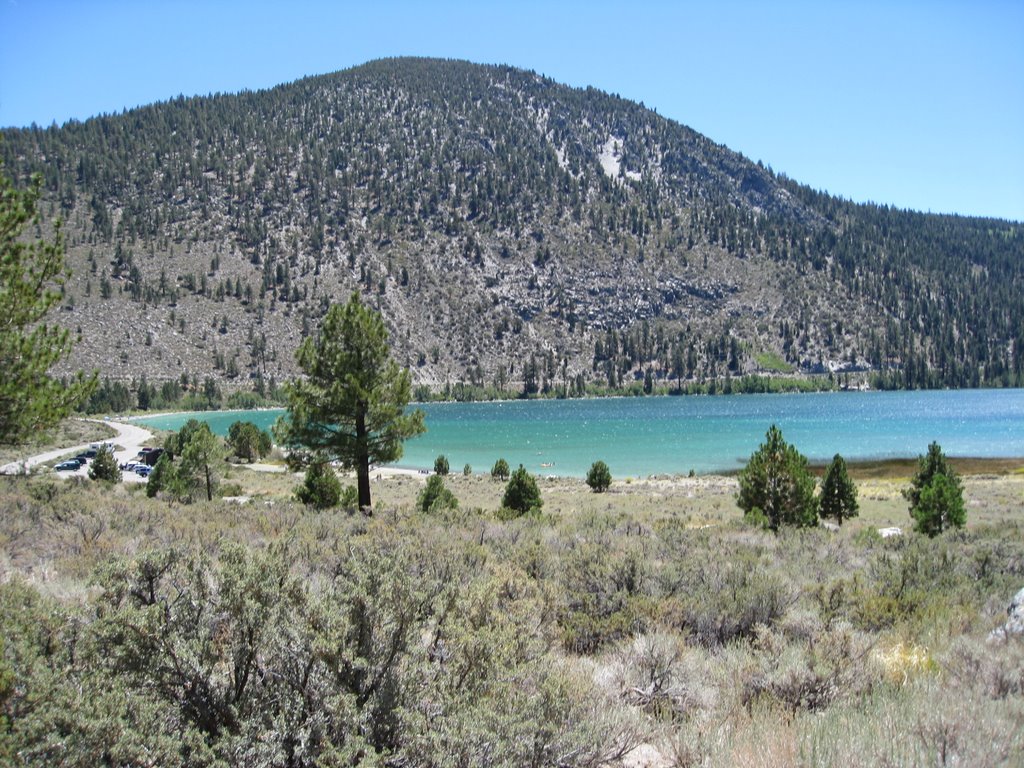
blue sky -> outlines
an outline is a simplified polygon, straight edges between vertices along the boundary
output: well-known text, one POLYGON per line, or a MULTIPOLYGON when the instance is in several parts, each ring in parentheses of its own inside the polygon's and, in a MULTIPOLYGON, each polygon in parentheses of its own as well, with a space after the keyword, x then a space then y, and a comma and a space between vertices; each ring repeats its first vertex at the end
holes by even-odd
POLYGON ((635 100, 797 180, 856 201, 871 201, 924 211, 996 216, 1024 221, 1024 2, 1013 0, 766 1, 674 2, 556 2, 455 2, 317 2, 110 0, 0 0, 0 126, 46 125, 108 113, 176 96, 258 89, 388 56, 423 55, 523 66, 575 87, 588 85, 635 100))

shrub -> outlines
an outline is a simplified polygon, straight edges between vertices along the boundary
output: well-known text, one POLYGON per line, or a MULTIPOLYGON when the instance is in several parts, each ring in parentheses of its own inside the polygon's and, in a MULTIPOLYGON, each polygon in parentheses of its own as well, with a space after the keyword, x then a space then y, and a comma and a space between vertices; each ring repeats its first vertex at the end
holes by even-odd
POLYGON ((503 481, 507 481, 510 475, 510 469, 507 461, 503 458, 499 458, 492 467, 491 474, 492 478, 503 481))
POLYGON ((609 488, 612 481, 612 477, 608 465, 604 462, 599 460, 593 463, 587 475, 586 480, 587 485, 596 493, 600 493, 605 491, 609 488))
POLYGON ((240 483, 235 482, 222 484, 219 489, 219 494, 222 498, 241 497, 245 495, 244 490, 240 483))
POLYGON ((877 647, 872 650, 871 657, 881 668, 886 679, 891 683, 898 686, 905 685, 913 675, 935 671, 939 668, 927 648, 913 643, 905 644, 901 641, 888 648, 877 647))
POLYGON ((441 476, 448 476, 450 468, 448 460, 444 455, 440 455, 435 459, 434 466, 434 474, 441 476))
POLYGON ((347 485, 342 488, 339 499, 338 506, 347 511, 356 511, 358 504, 358 491, 355 485, 347 485))
POLYGON ((609 644, 646 629, 658 612, 656 604, 647 592, 649 566, 639 545, 610 550, 606 542, 582 542, 563 557, 560 591, 564 605, 558 617, 564 647, 575 653, 592 654, 609 644))
POLYGON ((98 451, 96 456, 93 460, 88 473, 91 479, 113 483, 122 481, 121 472, 111 449, 107 446, 103 446, 98 451))
POLYGON ((705 590, 680 596, 676 616, 681 630, 695 642, 708 647, 722 647, 739 638, 750 638, 758 625, 770 626, 782 617, 787 609, 794 601, 795 590, 776 575, 765 571, 762 566, 744 563, 720 568, 717 572, 708 572, 705 590))
POLYGON ((422 512, 432 512, 447 509, 457 509, 458 501, 452 492, 445 487, 443 477, 435 474, 429 477, 425 487, 418 497, 417 506, 422 512))
POLYGON ((327 462, 317 462, 310 465, 305 474, 304 483, 296 491, 296 496, 301 503, 319 510, 327 509, 338 505, 341 498, 341 484, 333 469, 327 462))
POLYGON ((503 507, 520 515, 539 511, 543 507, 539 489, 534 478, 521 465, 511 475, 503 496, 502 503, 503 507))
POLYGON ((472 468, 470 464, 466 463, 463 468, 463 476, 468 477, 472 475, 472 468))

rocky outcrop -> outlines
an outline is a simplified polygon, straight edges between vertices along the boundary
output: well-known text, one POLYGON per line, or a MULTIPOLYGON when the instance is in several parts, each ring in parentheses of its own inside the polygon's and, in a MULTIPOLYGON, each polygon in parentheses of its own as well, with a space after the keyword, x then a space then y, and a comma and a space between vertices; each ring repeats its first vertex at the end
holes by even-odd
POLYGON ((1008 610, 1008 619, 1004 625, 990 632, 990 640, 1006 640, 1015 637, 1024 640, 1024 587, 1012 598, 1008 610))

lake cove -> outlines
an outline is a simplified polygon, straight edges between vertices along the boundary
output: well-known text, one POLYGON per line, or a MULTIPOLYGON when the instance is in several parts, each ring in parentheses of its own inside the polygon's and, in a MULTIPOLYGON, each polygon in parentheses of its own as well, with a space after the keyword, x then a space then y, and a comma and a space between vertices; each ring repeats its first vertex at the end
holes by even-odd
MULTIPOLYGON (((938 441, 949 457, 1024 457, 1024 390, 981 390, 818 393, 515 401, 483 403, 433 403, 416 406, 425 411, 427 433, 405 443, 405 454, 396 466, 430 470, 437 455, 445 454, 454 473, 469 463, 475 472, 488 472, 497 458, 504 457, 513 468, 522 463, 533 474, 582 477, 596 459, 606 461, 615 477, 732 471, 741 468, 774 422, 781 427, 785 438, 815 463, 826 462, 839 452, 849 461, 912 458, 925 453, 930 442, 938 441)), ((216 434, 226 435, 231 422, 249 420, 268 429, 284 410, 170 413, 136 420, 155 429, 176 430, 191 417, 207 421, 216 434)))

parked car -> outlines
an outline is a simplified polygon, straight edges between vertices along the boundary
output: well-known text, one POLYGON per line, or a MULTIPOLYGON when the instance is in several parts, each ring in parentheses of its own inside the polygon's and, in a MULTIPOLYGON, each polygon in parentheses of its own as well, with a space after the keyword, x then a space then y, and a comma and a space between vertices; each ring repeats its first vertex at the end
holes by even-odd
POLYGON ((80 468, 81 464, 74 460, 67 460, 56 465, 54 469, 57 471, 75 471, 80 468))
POLYGON ((88 464, 88 459, 89 457, 85 454, 80 454, 75 456, 73 460, 79 462, 79 464, 84 466, 88 464))
POLYGON ((150 466, 155 466, 160 457, 164 452, 164 448, 145 448, 140 451, 139 456, 142 462, 150 466))
POLYGON ((140 462, 136 460, 132 460, 127 462, 120 465, 120 469, 123 471, 135 471, 136 467, 140 465, 140 462))
POLYGON ((134 470, 136 474, 142 477, 148 477, 151 473, 153 469, 151 466, 145 464, 141 464, 136 466, 134 470))

